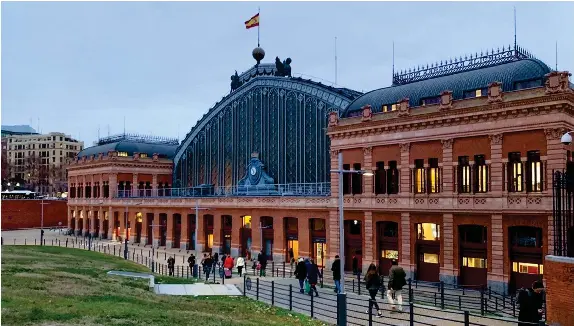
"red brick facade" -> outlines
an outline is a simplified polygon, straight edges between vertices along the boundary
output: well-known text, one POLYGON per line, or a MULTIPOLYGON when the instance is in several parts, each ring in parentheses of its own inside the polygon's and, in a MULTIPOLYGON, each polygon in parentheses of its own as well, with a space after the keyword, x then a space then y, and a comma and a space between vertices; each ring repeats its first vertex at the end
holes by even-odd
POLYGON ((547 305, 547 314, 546 318, 549 325, 562 325, 560 326, 574 325, 574 258, 570 258, 553 256, 547 256, 545 262, 546 268, 549 272, 545 275, 545 279, 547 295, 546 303, 547 305))
MULTIPOLYGON (((3 231, 8 230, 31 228, 38 228, 41 226, 42 206, 42 200, 2 200, 1 206, 2 218, 1 226, 3 231)), ((44 227, 60 226, 60 223, 64 228, 67 224, 67 202, 62 200, 44 200, 44 227)))

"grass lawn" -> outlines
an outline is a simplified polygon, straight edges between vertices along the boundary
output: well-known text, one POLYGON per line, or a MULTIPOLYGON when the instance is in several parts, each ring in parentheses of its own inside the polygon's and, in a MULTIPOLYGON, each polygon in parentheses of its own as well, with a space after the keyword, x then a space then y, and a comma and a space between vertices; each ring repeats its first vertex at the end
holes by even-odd
MULTIPOLYGON (((110 270, 121 270, 139 272, 150 272, 147 268, 116 257, 78 249, 53 247, 17 246, 2 246, 1 296, 1 320, 3 325, 178 325, 325 325, 307 317, 284 310, 271 307, 243 297, 206 297, 160 296, 148 291, 148 281, 143 279, 133 279, 105 274, 110 270)), ((171 283, 170 278, 157 276, 156 282, 171 283)), ((176 279, 180 284, 183 279, 176 279)))

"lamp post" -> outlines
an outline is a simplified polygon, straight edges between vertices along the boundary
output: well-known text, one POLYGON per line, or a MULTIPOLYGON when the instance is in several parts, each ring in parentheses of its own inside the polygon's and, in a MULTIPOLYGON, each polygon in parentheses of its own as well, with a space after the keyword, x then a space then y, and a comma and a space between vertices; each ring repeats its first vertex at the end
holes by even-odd
POLYGON ((338 193, 339 226, 339 244, 340 268, 341 277, 340 284, 340 292, 337 294, 338 298, 338 325, 347 325, 346 297, 346 294, 344 288, 344 264, 345 260, 344 243, 344 216, 343 177, 345 173, 360 174, 364 176, 372 176, 374 173, 363 170, 343 170, 343 152, 338 152, 338 169, 329 171, 332 173, 337 173, 339 182, 338 193))
MULTIPOLYGON (((127 260, 128 258, 128 213, 128 205, 126 201, 125 214, 125 228, 124 247, 124 259, 127 260)), ((136 206, 141 205, 141 203, 137 203, 133 205, 136 206)))
POLYGON ((43 245, 44 233, 43 227, 44 223, 44 205, 49 205, 49 203, 44 203, 44 199, 42 197, 41 202, 41 230, 40 239, 41 245, 43 245))

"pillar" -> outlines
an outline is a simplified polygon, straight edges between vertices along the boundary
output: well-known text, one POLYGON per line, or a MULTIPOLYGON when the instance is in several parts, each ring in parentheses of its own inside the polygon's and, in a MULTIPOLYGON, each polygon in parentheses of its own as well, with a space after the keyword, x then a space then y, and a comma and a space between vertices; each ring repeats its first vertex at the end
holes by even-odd
POLYGON ((160 236, 160 229, 161 229, 159 225, 160 225, 160 215, 159 217, 160 212, 158 209, 154 209, 153 212, 153 224, 151 225, 155 225, 152 229, 153 236, 153 240, 152 242, 153 246, 158 247, 159 247, 161 234, 160 236))
POLYGON ((503 134, 495 134, 493 135, 489 135, 491 146, 491 154, 490 177, 490 192, 501 195, 503 190, 503 164, 502 159, 503 155, 502 150, 503 134))
POLYGON ((181 216, 181 220, 180 249, 188 250, 186 249, 190 248, 188 246, 191 240, 191 239, 188 238, 189 234, 188 229, 191 225, 189 222, 188 213, 188 211, 184 211, 184 212, 181 216))
POLYGON ((442 165, 443 163, 442 172, 442 192, 447 193, 451 193, 454 191, 453 182, 454 179, 453 174, 453 151, 452 153, 453 145, 453 139, 442 139, 443 150, 442 165))
MULTIPOLYGON (((335 198, 338 198, 339 185, 339 175, 336 173, 330 173, 331 187, 331 196, 335 198)), ((330 153, 331 170, 338 170, 338 153, 341 151, 332 149, 330 153)))
MULTIPOLYGON (((364 165, 363 170, 369 171, 374 173, 375 168, 373 167, 372 160, 372 147, 366 147, 362 150, 364 150, 364 159, 363 157, 364 165)), ((373 185, 374 181, 374 176, 364 176, 363 181, 364 186, 363 193, 367 195, 368 196, 372 196, 374 193, 374 189, 373 185)))
POLYGON ((200 210, 198 216, 197 221, 198 225, 197 229, 198 234, 196 234, 197 240, 197 246, 196 251, 197 253, 201 253, 204 251, 205 247, 206 240, 205 235, 205 230, 204 215, 200 210))
POLYGON ((94 212, 94 207, 90 207, 89 216, 90 214, 90 231, 89 229, 90 235, 93 237, 97 237, 98 235, 94 232, 96 231, 97 215, 95 211, 94 212))
POLYGON ((166 244, 166 248, 172 248, 173 240, 174 220, 174 215, 173 217, 174 212, 172 210, 168 210, 167 213, 167 227, 166 244))
POLYGON ((399 265, 403 267, 403 268, 407 274, 407 278, 413 278, 416 264, 414 260, 410 258, 414 255, 412 255, 411 236, 414 232, 414 228, 411 223, 410 215, 407 211, 407 213, 401 213, 400 234, 400 239, 401 243, 399 256, 400 258, 399 265))
POLYGON ((454 221, 453 214, 443 214, 443 219, 441 225, 442 230, 441 235, 443 239, 441 245, 441 253, 442 255, 440 271, 440 280, 448 284, 457 284, 457 275, 454 269, 454 221))
POLYGON ((103 174, 100 174, 99 181, 99 198, 104 198, 104 179, 103 174))
POLYGON ((108 208, 108 231, 109 237, 110 239, 115 241, 116 239, 116 237, 114 231, 114 216, 113 211, 111 206, 109 207, 108 208))
POLYGON ((214 254, 215 252, 220 253, 222 248, 223 243, 222 234, 222 214, 218 213, 217 213, 213 215, 214 222, 213 237, 213 250, 214 254))
POLYGON ((158 195, 158 185, 157 174, 152 174, 152 196, 155 197, 158 195))
POLYGON ((373 231, 374 229, 372 213, 371 211, 364 212, 363 228, 364 226, 363 235, 363 249, 362 270, 367 271, 370 264, 374 263, 378 265, 373 256, 373 248, 376 248, 376 244, 374 242, 374 236, 373 231))
POLYGON ((102 206, 98 207, 99 226, 100 234, 96 235, 102 238, 105 234, 104 225, 104 210, 102 206))
POLYGON ((139 196, 138 187, 138 175, 137 173, 133 173, 132 184, 132 196, 130 197, 137 197, 139 196))
POLYGON ((90 221, 88 211, 87 211, 85 206, 83 207, 82 207, 83 225, 82 235, 84 235, 84 236, 90 232, 90 221))
POLYGON ((491 237, 490 241, 492 261, 488 262, 491 267, 488 273, 487 281, 492 290, 494 290, 500 293, 507 293, 508 281, 508 277, 505 277, 504 272, 504 238, 503 219, 501 214, 493 214, 491 217, 491 237))
MULTIPOLYGON (((148 227, 149 223, 148 222, 148 218, 147 213, 148 215, 149 211, 147 208, 141 210, 142 216, 142 228, 141 243, 145 245, 146 243, 147 245, 148 231, 148 227)), ((151 236, 153 235, 148 235, 151 236)))
POLYGON ((403 143, 399 144, 400 148, 400 167, 399 171, 400 179, 400 194, 404 196, 408 196, 411 188, 410 174, 410 143, 403 143))
MULTIPOLYGON (((339 214, 338 210, 330 210, 328 220, 326 221, 327 225, 327 231, 326 235, 327 247, 328 252, 327 255, 327 266, 331 266, 335 258, 335 256, 340 254, 339 237, 339 214)), ((303 254, 303 242, 300 235, 299 240, 299 250, 301 257, 303 254)), ((310 238, 307 234, 306 244, 306 248, 310 251, 309 246, 309 240, 310 238)), ((302 233, 302 225, 300 221, 298 225, 299 229, 299 235, 303 234, 302 233)), ((307 221, 307 225, 304 226, 308 233, 309 231, 309 224, 307 221)), ((344 257, 340 257, 342 262, 344 262, 344 257)))
MULTIPOLYGON (((117 177, 118 177, 117 173, 113 173, 109 175, 109 194, 110 198, 114 198, 117 197, 118 186, 117 177)), ((112 215, 110 215, 110 218, 112 218, 112 215)))
POLYGON ((273 259, 276 263, 280 263, 286 261, 288 262, 287 258, 286 249, 285 227, 284 216, 273 216, 273 230, 274 234, 273 247, 273 259))

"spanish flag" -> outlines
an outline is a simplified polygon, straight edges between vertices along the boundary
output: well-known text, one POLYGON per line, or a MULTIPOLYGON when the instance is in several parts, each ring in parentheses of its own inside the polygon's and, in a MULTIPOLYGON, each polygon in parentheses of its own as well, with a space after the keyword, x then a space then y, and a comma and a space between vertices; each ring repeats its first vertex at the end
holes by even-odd
POLYGON ((259 26, 259 13, 258 13, 247 21, 245 21, 245 23, 246 29, 250 29, 250 28, 259 26))

